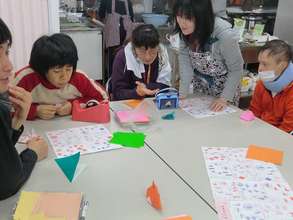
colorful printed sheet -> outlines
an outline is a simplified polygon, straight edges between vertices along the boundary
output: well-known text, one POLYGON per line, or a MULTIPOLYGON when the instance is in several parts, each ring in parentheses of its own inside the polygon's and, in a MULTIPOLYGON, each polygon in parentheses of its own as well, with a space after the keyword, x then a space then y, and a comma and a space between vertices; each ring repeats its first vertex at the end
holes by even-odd
POLYGON ((58 158, 72 155, 78 152, 82 155, 85 154, 94 153, 102 151, 111 150, 121 148, 121 146, 113 144, 108 143, 111 138, 111 133, 102 125, 95 125, 93 126, 89 126, 79 127, 61 130, 51 131, 52 132, 47 132, 47 136, 54 150, 56 155, 58 158))
POLYGON ((228 106, 222 111, 220 112, 214 112, 210 110, 210 107, 214 99, 213 97, 209 97, 205 96, 203 97, 196 97, 196 98, 180 100, 179 106, 185 111, 192 116, 197 119, 215 116, 233 113, 237 111, 236 110, 228 106))
POLYGON ((223 148, 203 147, 202 149, 204 156, 212 190, 218 214, 220 220, 228 220, 232 219, 239 220, 288 220, 293 219, 293 192, 288 184, 282 176, 276 165, 260 161, 246 159, 247 148, 223 148))

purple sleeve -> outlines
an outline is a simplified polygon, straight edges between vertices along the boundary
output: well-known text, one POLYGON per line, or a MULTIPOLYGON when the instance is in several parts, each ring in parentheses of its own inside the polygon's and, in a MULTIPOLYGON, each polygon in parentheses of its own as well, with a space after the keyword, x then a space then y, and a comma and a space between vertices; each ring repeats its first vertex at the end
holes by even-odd
POLYGON ((162 89, 170 87, 169 86, 162 83, 154 82, 152 82, 146 85, 148 89, 153 90, 157 89, 161 90, 162 89))
POLYGON ((117 53, 113 63, 113 66, 111 78, 112 90, 113 100, 114 100, 137 99, 142 98, 137 94, 135 81, 137 81, 137 80, 131 71, 127 71, 126 68, 126 62, 124 52, 124 48, 121 48, 119 52, 117 53))

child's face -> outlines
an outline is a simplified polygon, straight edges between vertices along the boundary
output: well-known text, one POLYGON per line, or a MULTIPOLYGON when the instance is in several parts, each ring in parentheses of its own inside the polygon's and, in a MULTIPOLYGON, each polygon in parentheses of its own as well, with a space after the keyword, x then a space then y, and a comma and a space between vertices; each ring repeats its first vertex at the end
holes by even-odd
POLYGON ((67 85, 71 78, 73 71, 73 67, 69 65, 68 65, 61 66, 57 66, 49 69, 47 74, 46 77, 48 81, 56 87, 59 88, 63 88, 67 85))
POLYGON ((9 49, 8 42, 5 43, 1 44, 0 45, 0 93, 3 93, 7 91, 8 90, 9 80, 9 79, 12 75, 12 68, 13 68, 8 55, 9 55, 9 49))

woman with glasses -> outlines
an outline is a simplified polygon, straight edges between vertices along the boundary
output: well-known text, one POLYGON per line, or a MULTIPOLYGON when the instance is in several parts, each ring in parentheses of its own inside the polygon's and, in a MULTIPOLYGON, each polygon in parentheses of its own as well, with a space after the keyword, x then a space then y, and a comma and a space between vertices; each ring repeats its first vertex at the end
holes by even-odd
POLYGON ((110 93, 112 93, 112 99, 114 100, 137 99, 154 96, 156 92, 170 86, 171 74, 171 68, 168 56, 167 51, 159 41, 159 34, 153 25, 142 25, 134 29, 130 42, 124 47, 119 50, 114 60, 113 67, 112 78, 110 84, 110 93))

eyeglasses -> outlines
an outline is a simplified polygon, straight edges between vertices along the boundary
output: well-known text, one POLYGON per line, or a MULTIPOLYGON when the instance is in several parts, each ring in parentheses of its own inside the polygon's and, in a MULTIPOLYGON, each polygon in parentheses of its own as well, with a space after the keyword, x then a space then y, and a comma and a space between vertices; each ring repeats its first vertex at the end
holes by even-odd
POLYGON ((146 49, 140 48, 136 48, 135 51, 138 56, 144 56, 148 54, 148 55, 152 56, 156 56, 158 52, 158 47, 154 47, 156 48, 150 48, 146 49))

